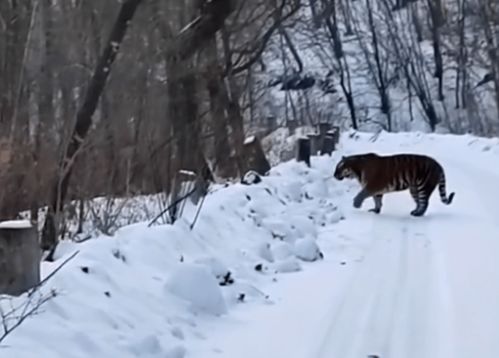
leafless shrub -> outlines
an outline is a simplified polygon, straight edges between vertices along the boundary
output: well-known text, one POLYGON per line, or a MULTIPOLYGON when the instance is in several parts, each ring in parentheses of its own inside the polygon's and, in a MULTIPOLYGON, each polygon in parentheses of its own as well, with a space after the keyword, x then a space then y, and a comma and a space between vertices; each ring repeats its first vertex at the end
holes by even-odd
POLYGON ((90 219, 94 227, 102 233, 109 236, 113 235, 115 231, 119 228, 118 221, 122 216, 123 210, 127 203, 127 199, 123 199, 117 200, 113 198, 110 197, 106 198, 98 204, 94 201, 89 203, 89 210, 91 214, 91 218, 90 219))

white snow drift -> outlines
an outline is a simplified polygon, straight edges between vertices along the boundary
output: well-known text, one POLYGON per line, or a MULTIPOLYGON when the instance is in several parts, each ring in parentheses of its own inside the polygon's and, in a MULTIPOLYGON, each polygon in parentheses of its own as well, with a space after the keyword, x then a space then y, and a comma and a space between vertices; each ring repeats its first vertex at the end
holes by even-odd
POLYGON ((148 228, 147 222, 126 226, 118 230, 113 237, 103 236, 78 244, 63 241, 56 252, 56 263, 43 263, 42 274, 47 275, 76 250, 81 251, 49 283, 43 290, 55 289, 59 295, 44 306, 43 312, 31 318, 8 337, 3 353, 17 358, 32 357, 188 357, 192 342, 204 339, 210 333, 201 327, 202 321, 215 322, 228 315, 239 306, 273 302, 273 298, 266 293, 266 287, 280 274, 303 270, 303 264, 322 259, 322 255, 316 241, 318 227, 338 221, 340 217, 328 214, 334 208, 334 194, 328 177, 332 164, 330 158, 321 158, 313 162, 319 167, 310 169, 301 163, 286 163, 277 167, 260 183, 253 185, 238 184, 215 191, 206 200, 199 219, 191 231, 190 226, 194 216, 194 207, 186 206, 184 217, 174 225, 159 225, 148 228))

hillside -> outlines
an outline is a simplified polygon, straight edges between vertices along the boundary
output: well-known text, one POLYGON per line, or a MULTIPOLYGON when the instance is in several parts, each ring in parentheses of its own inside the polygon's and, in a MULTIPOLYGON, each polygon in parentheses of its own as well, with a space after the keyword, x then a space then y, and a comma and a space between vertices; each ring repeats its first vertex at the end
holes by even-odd
POLYGON ((416 131, 449 133, 471 133, 488 136, 498 134, 496 92, 493 81, 483 81, 492 66, 488 57, 490 53, 486 40, 486 29, 497 29, 497 24, 484 22, 480 2, 456 1, 436 1, 433 9, 425 2, 399 1, 395 4, 406 4, 397 9, 394 2, 383 0, 364 0, 360 1, 330 3, 323 1, 311 1, 305 5, 297 18, 285 27, 290 43, 282 33, 275 34, 263 58, 265 69, 255 68, 253 72, 258 84, 266 90, 259 105, 264 114, 274 117, 282 124, 295 120, 304 125, 313 124, 319 121, 329 121, 349 128, 354 126, 352 112, 354 112, 357 127, 362 130, 416 131), (438 20, 432 17, 434 13, 442 18, 438 20))

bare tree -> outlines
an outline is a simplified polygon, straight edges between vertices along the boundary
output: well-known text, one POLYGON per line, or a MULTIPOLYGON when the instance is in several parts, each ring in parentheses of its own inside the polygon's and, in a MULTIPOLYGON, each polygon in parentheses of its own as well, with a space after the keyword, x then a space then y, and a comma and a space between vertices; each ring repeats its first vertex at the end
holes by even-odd
POLYGON ((42 249, 53 251, 57 244, 57 234, 58 216, 61 211, 67 193, 72 171, 72 167, 78 153, 93 123, 93 116, 100 98, 105 86, 114 61, 117 55, 122 41, 125 35, 130 20, 132 19, 141 0, 127 0, 122 4, 108 39, 107 44, 97 65, 89 85, 85 99, 77 115, 75 127, 70 139, 60 166, 59 173, 61 174, 56 178, 48 213, 44 225, 42 240, 42 249))

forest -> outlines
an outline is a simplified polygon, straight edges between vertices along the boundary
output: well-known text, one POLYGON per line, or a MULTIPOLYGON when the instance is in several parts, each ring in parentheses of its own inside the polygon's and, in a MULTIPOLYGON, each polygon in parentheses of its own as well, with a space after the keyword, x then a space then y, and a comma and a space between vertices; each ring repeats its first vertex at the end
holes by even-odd
POLYGON ((494 0, 190 0, 108 0, 4 0, 0 2, 0 196, 0 219, 8 219, 26 215, 42 229, 42 249, 53 250, 59 238, 66 236, 65 221, 76 216, 101 222, 104 214, 93 209, 90 200, 103 196, 110 211, 120 211, 113 199, 161 193, 171 202, 181 190, 180 174, 220 183, 239 178, 246 172, 245 140, 253 134, 261 140, 280 127, 290 130, 326 122, 344 129, 393 132, 414 130, 487 136, 499 135, 499 3, 494 0))

